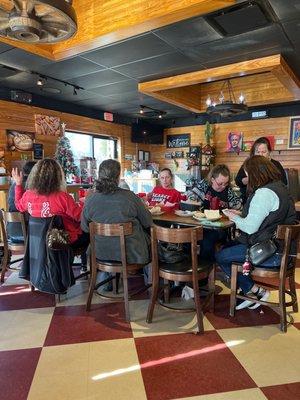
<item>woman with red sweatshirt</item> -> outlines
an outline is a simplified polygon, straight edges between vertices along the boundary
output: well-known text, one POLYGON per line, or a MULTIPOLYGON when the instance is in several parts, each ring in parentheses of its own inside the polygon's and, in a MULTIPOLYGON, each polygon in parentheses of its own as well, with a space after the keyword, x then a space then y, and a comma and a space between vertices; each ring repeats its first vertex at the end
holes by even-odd
POLYGON ((13 169, 12 176, 16 184, 15 193, 15 200, 16 208, 21 212, 28 212, 31 216, 43 218, 51 217, 55 215, 61 216, 64 224, 65 229, 69 234, 72 249, 78 248, 87 247, 89 243, 89 235, 81 230, 80 225, 82 206, 76 203, 71 195, 66 192, 66 185, 63 171, 59 163, 53 159, 45 158, 37 163, 33 168, 27 180, 26 191, 22 188, 22 173, 19 173, 17 169, 13 169))
POLYGON ((165 207, 175 208, 178 207, 181 200, 181 196, 180 192, 173 188, 173 174, 169 168, 165 168, 160 171, 159 177, 161 186, 156 186, 151 193, 148 194, 147 199, 150 206, 159 205, 165 207))

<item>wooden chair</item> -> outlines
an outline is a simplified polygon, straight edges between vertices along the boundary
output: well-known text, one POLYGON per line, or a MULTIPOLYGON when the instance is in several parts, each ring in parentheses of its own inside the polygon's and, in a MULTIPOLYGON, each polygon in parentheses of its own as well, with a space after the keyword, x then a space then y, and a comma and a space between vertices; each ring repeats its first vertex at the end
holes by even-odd
MULTIPOLYGON (((163 277, 165 284, 160 293, 163 289, 168 302, 169 293, 168 289, 169 285, 169 281, 192 282, 194 293, 194 298, 198 328, 198 333, 204 333, 203 320, 203 311, 207 304, 212 312, 214 308, 215 274, 214 263, 199 260, 197 253, 197 242, 203 238, 203 227, 176 229, 171 229, 157 226, 153 226, 151 229, 152 268, 152 294, 147 316, 147 322, 151 324, 155 305, 159 297, 159 279, 163 277), (163 263, 158 260, 158 241, 173 243, 191 243, 191 255, 184 261, 172 264, 168 263, 163 263), (203 303, 201 304, 199 288, 199 281, 208 277, 208 293, 203 303)), ((166 306, 164 303, 160 302, 160 304, 168 308, 178 311, 185 311, 174 307, 166 306)))
POLYGON ((5 274, 9 267, 13 264, 22 260, 23 258, 18 259, 13 261, 10 260, 10 253, 15 252, 25 252, 27 236, 27 231, 23 213, 17 212, 11 212, 0 210, 0 228, 2 240, 3 248, 3 253, 1 277, 1 283, 4 283, 5 274), (14 241, 13 238, 9 238, 7 231, 7 223, 20 223, 21 225, 23 236, 23 241, 14 241))
MULTIPOLYGON (((145 265, 135 264, 128 264, 126 256, 126 244, 125 240, 126 236, 131 235, 133 231, 132 224, 131 222, 116 224, 104 224, 93 222, 89 223, 90 239, 90 264, 91 276, 86 309, 88 311, 90 310, 93 293, 94 290, 100 286, 114 279, 114 290, 116 293, 116 282, 121 273, 123 281, 124 298, 126 321, 130 321, 128 284, 128 275, 142 268, 145 265), (109 237, 120 237, 121 260, 120 262, 116 261, 100 260, 96 259, 95 242, 95 238, 97 235, 109 237), (97 274, 98 271, 104 271, 113 274, 111 278, 107 278, 95 286, 97 274)), ((138 290, 132 296, 142 291, 138 290)), ((117 299, 112 297, 112 301, 117 299)))
POLYGON ((276 237, 279 240, 283 241, 283 246, 281 264, 277 269, 271 269, 260 267, 256 267, 252 270, 251 275, 254 281, 259 284, 273 289, 277 289, 279 294, 279 301, 276 302, 256 300, 246 295, 237 294, 237 274, 242 271, 242 266, 239 262, 232 265, 231 285, 230 310, 230 316, 234 316, 235 313, 236 299, 250 300, 253 302, 267 306, 275 310, 280 316, 280 328, 283 332, 287 332, 287 315, 286 308, 292 306, 294 312, 298 311, 297 297, 295 283, 295 266, 300 257, 300 224, 296 225, 280 225, 277 230, 276 237), (274 285, 269 283, 260 282, 260 278, 276 278, 278 281, 278 285, 274 285), (297 253, 292 255, 291 247, 293 242, 296 243, 297 253), (290 296, 290 301, 286 301, 286 294, 290 296), (286 287, 286 282, 287 278, 289 282, 289 288, 286 287))

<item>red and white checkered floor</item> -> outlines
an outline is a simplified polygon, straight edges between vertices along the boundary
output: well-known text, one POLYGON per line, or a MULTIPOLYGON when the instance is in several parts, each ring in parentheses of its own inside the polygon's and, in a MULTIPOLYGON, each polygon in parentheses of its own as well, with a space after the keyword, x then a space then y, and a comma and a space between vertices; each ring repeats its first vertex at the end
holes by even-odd
MULTIPOLYGON (((205 335, 194 335, 195 317, 193 313, 174 313, 156 306, 153 323, 149 325, 145 322, 148 301, 145 295, 131 302, 131 324, 124 322, 124 302, 109 303, 95 294, 91 313, 85 311, 88 282, 83 280, 77 282, 59 304, 55 304, 54 296, 30 291, 26 282, 18 279, 17 272, 12 272, 0 288, 0 398, 4 400, 110 400, 145 400, 187 399, 228 400, 300 400, 300 313, 293 315, 294 321, 285 335, 279 331, 279 316, 268 308, 237 311, 235 318, 228 317, 229 303, 229 290, 217 281, 220 292, 216 299, 216 309, 214 314, 205 314, 205 335)), ((300 268, 297 272, 298 300, 300 297, 300 268)))

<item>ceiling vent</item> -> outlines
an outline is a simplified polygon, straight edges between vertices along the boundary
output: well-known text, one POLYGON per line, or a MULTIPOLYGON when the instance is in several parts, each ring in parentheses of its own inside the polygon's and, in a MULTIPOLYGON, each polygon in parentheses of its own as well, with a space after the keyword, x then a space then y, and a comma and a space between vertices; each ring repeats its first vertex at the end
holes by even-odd
POLYGON ((260 2, 256 1, 246 2, 238 5, 210 15, 206 18, 209 23, 224 36, 231 36, 240 34, 259 29, 268 25, 273 22, 270 12, 267 11, 260 2))
POLYGON ((13 0, 9 2, 1 2, 0 7, 0 36, 18 41, 32 43, 54 43, 63 41, 73 36, 77 30, 77 24, 76 15, 72 4, 72 0, 46 0, 42 1, 36 0, 13 0))

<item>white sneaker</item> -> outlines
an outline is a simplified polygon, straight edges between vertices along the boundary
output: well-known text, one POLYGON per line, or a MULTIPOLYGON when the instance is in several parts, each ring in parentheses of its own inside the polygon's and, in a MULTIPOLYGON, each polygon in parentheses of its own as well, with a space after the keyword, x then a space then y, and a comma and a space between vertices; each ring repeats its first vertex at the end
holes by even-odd
POLYGON ((252 302, 254 301, 246 300, 244 301, 235 307, 236 310, 240 310, 245 308, 249 308, 254 305, 256 304, 252 302))
MULTIPOLYGON (((260 288, 258 294, 256 295, 258 300, 267 301, 270 295, 270 291, 263 288, 260 288)), ((262 305, 259 303, 255 303, 254 305, 247 307, 250 309, 255 309, 262 305)))

